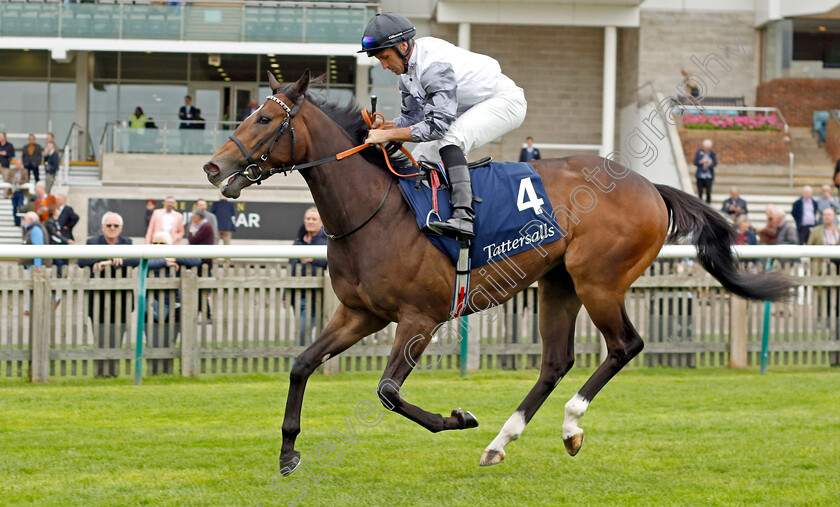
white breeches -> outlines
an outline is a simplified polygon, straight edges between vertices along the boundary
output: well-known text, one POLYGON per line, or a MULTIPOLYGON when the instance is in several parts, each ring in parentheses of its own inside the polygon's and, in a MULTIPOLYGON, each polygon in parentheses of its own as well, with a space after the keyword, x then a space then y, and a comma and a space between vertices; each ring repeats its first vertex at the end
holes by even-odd
POLYGON ((458 117, 450 126, 444 137, 438 140, 421 143, 416 146, 412 153, 415 159, 421 159, 440 163, 439 149, 448 145, 455 145, 461 148, 466 156, 472 150, 497 139, 521 126, 525 118, 527 106, 523 90, 510 81, 510 84, 499 90, 490 98, 473 106, 458 117))

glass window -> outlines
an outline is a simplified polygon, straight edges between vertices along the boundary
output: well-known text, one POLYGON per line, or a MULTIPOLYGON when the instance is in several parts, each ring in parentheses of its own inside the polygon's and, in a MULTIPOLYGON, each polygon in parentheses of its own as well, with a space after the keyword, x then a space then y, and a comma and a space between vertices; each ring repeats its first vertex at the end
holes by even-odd
POLYGON ((49 88, 50 96, 49 128, 55 135, 57 148, 61 149, 66 139, 72 124, 75 119, 75 98, 76 84, 67 82, 51 82, 49 88))
POLYGON ((180 108, 184 103, 184 98, 187 93, 187 85, 136 84, 121 84, 119 98, 119 120, 126 120, 134 112, 136 107, 141 107, 145 115, 155 121, 158 128, 163 128, 163 120, 170 120, 174 122, 168 126, 172 128, 177 128, 178 113, 180 108))
POLYGON ((117 118, 117 87, 116 83, 95 82, 90 85, 89 96, 89 100, 88 129, 95 149, 99 150, 99 142, 106 125, 109 122, 114 122, 117 118))
POLYGON ((137 79, 148 80, 179 81, 184 81, 188 80, 187 67, 187 55, 179 53, 142 53, 122 52, 121 57, 121 80, 137 79))
POLYGON ((47 78, 47 67, 49 60, 49 52, 38 50, 25 51, 23 50, 0 50, 0 62, 3 62, 2 67, 2 78, 47 78))
POLYGON ((9 140, 15 147, 26 143, 26 133, 45 134, 47 130, 47 106, 46 102, 47 94, 47 81, 0 81, 0 130, 8 132, 10 136, 9 140), (23 138, 12 137, 11 133, 24 134, 23 138))

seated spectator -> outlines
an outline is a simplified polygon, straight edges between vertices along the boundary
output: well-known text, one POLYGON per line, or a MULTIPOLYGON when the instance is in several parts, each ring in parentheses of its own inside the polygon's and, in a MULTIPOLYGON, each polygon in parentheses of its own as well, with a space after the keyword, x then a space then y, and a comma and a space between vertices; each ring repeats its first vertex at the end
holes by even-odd
POLYGON ((774 245, 783 245, 787 244, 794 245, 800 244, 796 228, 789 222, 785 221, 785 213, 780 209, 776 208, 773 213, 773 226, 776 232, 774 245))
POLYGON ((751 225, 749 220, 746 215, 740 215, 736 218, 735 225, 737 233, 736 240, 736 245, 757 245, 756 231, 751 225))
POLYGON ((747 204, 739 195, 739 189, 733 186, 730 191, 730 197, 723 202, 721 211, 725 213, 734 221, 740 215, 748 213, 747 204))
MULTIPOLYGON (((180 290, 152 290, 149 295, 151 302, 152 325, 146 330, 150 348, 169 348, 175 345, 181 329, 180 308, 180 290)), ((163 277, 180 277, 180 266, 193 267, 200 265, 201 260, 192 258, 167 258, 164 265, 157 266, 149 269, 149 276, 158 278, 163 277)), ((174 359, 148 359, 149 375, 166 374, 173 374, 174 359)), ((171 234, 164 232, 158 232, 153 237, 152 245, 172 245, 172 240, 171 234)))
MULTIPOLYGON (((88 294, 88 316, 91 318, 96 347, 102 349, 122 348, 124 335, 128 327, 130 317, 133 310, 133 289, 89 289, 88 294)), ((106 212, 101 219, 102 233, 87 240, 87 245, 132 245, 131 239, 121 235, 124 220, 118 213, 106 212)), ((90 277, 105 278, 106 271, 112 279, 119 273, 124 279, 128 277, 127 267, 139 265, 139 259, 108 258, 110 259, 78 259, 78 266, 91 268, 90 277)), ((97 359, 94 362, 94 375, 112 377, 119 375, 119 360, 97 359)), ((149 264, 150 269, 159 267, 165 263, 165 259, 150 259, 149 264)))
POLYGON ((26 185, 29 181, 29 174, 23 166, 22 161, 18 159, 10 173, 10 183, 12 187, 12 212, 15 226, 21 226, 21 220, 18 214, 24 203, 24 198, 26 189, 26 185))
POLYGON ((821 186, 821 195, 816 199, 817 209, 817 223, 822 224, 822 212, 826 209, 833 209, 837 213, 838 209, 840 209, 840 201, 831 195, 831 186, 826 184, 821 186))

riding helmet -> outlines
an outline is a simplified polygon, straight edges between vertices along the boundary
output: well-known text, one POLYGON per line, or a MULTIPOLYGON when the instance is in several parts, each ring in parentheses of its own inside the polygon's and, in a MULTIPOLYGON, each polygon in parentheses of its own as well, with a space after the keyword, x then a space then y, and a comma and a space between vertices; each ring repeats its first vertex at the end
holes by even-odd
POLYGON ((410 42, 416 33, 416 29, 408 19, 401 15, 393 13, 381 13, 373 17, 368 24, 363 34, 362 43, 362 49, 359 53, 366 52, 369 57, 375 56, 376 54, 389 47, 395 47, 402 42, 410 42))

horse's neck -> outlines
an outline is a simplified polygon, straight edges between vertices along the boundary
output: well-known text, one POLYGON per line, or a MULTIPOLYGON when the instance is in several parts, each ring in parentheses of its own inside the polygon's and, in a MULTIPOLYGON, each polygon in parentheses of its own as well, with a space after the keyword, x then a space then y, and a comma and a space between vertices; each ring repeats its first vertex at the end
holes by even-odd
MULTIPOLYGON (((302 173, 309 187, 316 205, 319 210, 326 230, 333 234, 342 234, 356 227, 367 219, 377 206, 387 188, 390 177, 380 168, 369 162, 360 154, 354 154, 342 160, 314 167, 302 173)), ((339 126, 319 111, 313 120, 306 121, 310 138, 305 158, 306 162, 327 158, 353 147, 353 143, 339 126)))

